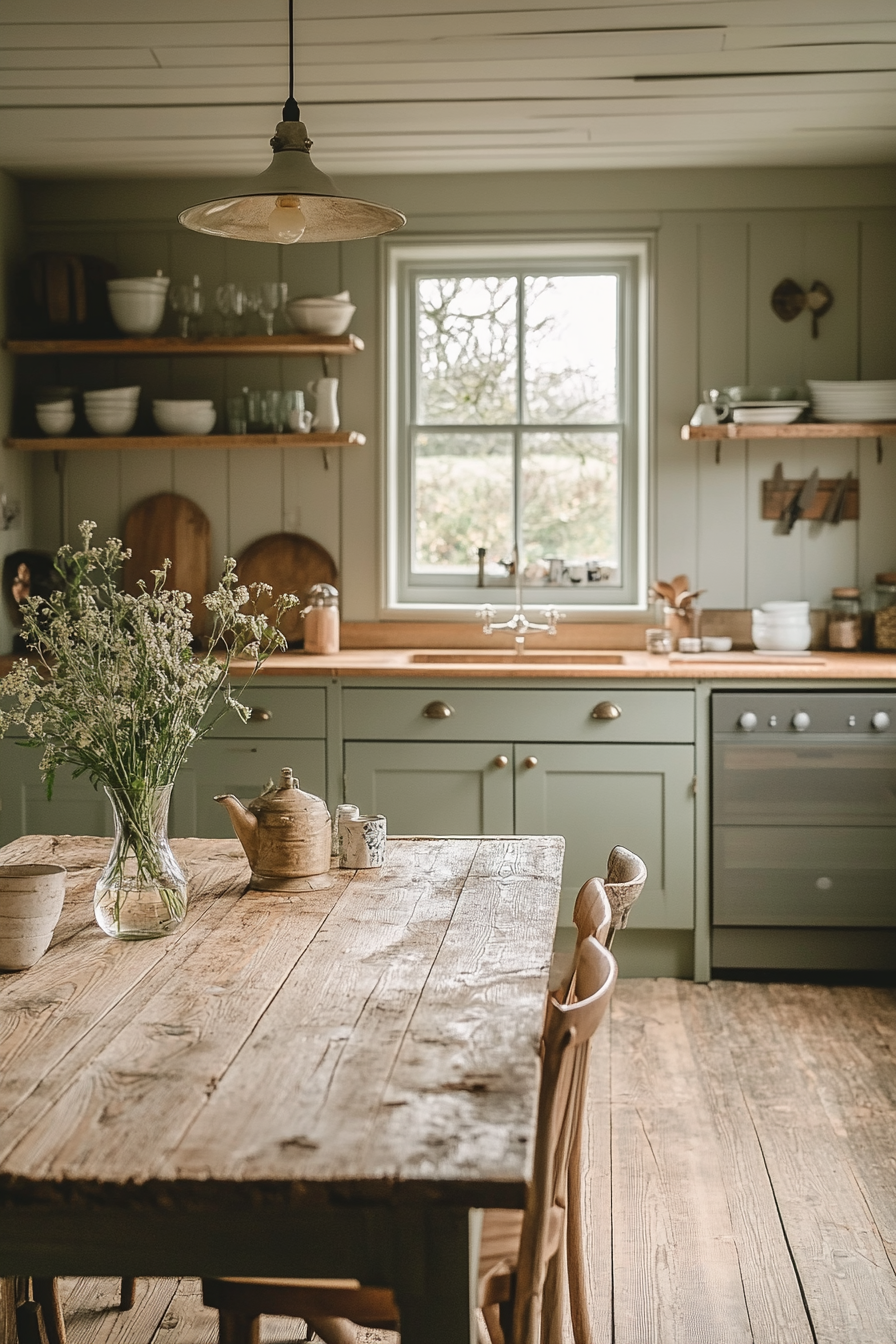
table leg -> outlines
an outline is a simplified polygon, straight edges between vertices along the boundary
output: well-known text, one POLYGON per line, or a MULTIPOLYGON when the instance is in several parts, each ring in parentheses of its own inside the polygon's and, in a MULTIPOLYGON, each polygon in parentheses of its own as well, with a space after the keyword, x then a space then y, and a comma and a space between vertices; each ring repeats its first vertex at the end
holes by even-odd
POLYGON ((398 1251, 395 1290, 401 1317, 401 1344, 476 1344, 477 1332, 475 1312, 482 1213, 478 1210, 452 1208, 402 1211, 397 1214, 398 1251))

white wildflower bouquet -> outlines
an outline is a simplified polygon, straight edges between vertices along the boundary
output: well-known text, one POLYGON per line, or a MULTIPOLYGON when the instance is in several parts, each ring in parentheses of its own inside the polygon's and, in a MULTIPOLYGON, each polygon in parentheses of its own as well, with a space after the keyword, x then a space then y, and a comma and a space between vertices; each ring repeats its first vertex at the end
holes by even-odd
MULTIPOLYGON (((136 597, 119 590, 118 573, 129 553, 115 537, 98 546, 91 545, 96 525, 86 520, 80 527, 84 548, 61 547, 55 562, 63 587, 48 598, 33 597, 22 603, 22 632, 34 658, 18 662, 0 685, 0 734, 19 724, 32 745, 43 746, 41 770, 50 798, 57 768, 65 763, 124 799, 121 820, 127 831, 125 847, 136 863, 140 880, 151 878, 154 860, 152 801, 154 791, 171 786, 188 752, 230 710, 248 722, 250 708, 235 698, 228 675, 234 658, 251 659, 252 675, 272 652, 287 648, 277 626, 282 614, 300 600, 294 595, 282 595, 268 617, 257 610, 258 598, 272 591, 265 585, 243 586, 238 580, 233 559, 226 559, 218 587, 202 599, 213 619, 208 653, 198 657, 192 649, 190 594, 164 587, 170 562, 154 573, 153 587, 142 584, 136 597)), ((166 898, 167 905, 186 898, 171 891, 166 898)))

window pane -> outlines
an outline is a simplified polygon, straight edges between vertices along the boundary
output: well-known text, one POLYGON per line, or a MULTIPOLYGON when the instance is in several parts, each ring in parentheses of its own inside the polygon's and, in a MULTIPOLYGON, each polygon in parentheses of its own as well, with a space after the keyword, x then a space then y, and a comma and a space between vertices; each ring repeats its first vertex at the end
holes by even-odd
POLYGON ((417 281, 418 371, 417 424, 481 424, 514 423, 517 418, 517 280, 513 277, 475 277, 422 278, 417 281))
POLYGON ((525 313, 524 419, 529 423, 613 423, 619 419, 617 391, 617 318, 618 280, 616 275, 526 276, 524 285, 525 313))
POLYGON ((523 543, 527 562, 553 556, 581 560, 593 559, 612 566, 618 565, 619 526, 618 521, 618 437, 617 433, 548 432, 525 434, 523 441, 522 476, 523 504, 523 543))
POLYGON ((486 546, 490 563, 512 554, 513 464, 513 440, 511 434, 421 433, 416 434, 414 451, 415 501, 413 567, 416 572, 473 573, 478 568, 477 547, 486 546))

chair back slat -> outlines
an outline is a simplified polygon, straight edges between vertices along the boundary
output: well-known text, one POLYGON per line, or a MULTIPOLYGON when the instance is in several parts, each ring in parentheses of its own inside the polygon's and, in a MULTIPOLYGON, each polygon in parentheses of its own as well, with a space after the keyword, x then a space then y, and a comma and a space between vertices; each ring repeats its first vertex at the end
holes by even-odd
POLYGON ((538 1344, 545 1282, 549 1261, 556 1252, 558 1227, 565 1236, 565 1216, 570 1158, 582 1120, 587 1084, 587 1067, 591 1041, 609 1006, 617 975, 615 960, 593 936, 583 938, 576 955, 575 980, 568 1003, 552 995, 548 1002, 543 1042, 543 1066, 539 1102, 533 1179, 529 1191, 519 1253, 514 1324, 514 1344, 538 1344))

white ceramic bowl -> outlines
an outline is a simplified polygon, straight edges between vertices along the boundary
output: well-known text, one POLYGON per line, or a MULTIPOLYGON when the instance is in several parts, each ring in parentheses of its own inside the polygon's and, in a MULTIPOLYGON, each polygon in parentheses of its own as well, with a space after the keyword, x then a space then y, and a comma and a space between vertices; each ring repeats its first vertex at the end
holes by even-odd
POLYGON ((357 307, 347 301, 320 298, 290 300, 285 306, 285 314, 288 322, 293 329, 302 333, 338 336, 346 332, 357 307))
POLYGON ((811 643, 811 625, 807 622, 800 625, 770 627, 753 622, 752 635, 754 646, 761 651, 788 651, 797 652, 807 650, 811 643))
POLYGON ((733 642, 731 637, 719 636, 714 637, 708 636, 704 636, 701 641, 703 651, 708 652, 727 652, 731 650, 733 642))
POLYGON ((214 427, 216 419, 216 412, 213 405, 202 406, 194 403, 158 402, 153 402, 153 413, 156 424, 163 433, 174 435, 205 435, 210 433, 214 427))
POLYGON ((174 412, 181 410, 186 412, 198 410, 207 410, 213 407, 214 403, 212 399, 165 399, 155 398, 152 403, 154 408, 158 407, 174 412))
POLYGON ((118 291, 135 288, 144 289, 167 289, 170 283, 170 278, 165 276, 148 276, 146 277, 123 277, 107 280, 107 288, 110 292, 114 290, 118 291))
POLYGON ((808 615, 810 608, 810 604, 808 600, 785 601, 771 601, 761 604, 760 610, 766 615, 774 615, 778 613, 802 613, 808 615))
POLYGON ((98 434, 104 436, 116 436, 128 434, 132 429, 137 417, 137 403, 127 405, 111 407, 97 407, 85 406, 86 417, 92 429, 98 434))
POLYGON ((75 423, 75 412, 73 406, 51 405, 49 406, 36 406, 35 412, 38 425, 47 436, 63 436, 69 433, 75 423))
POLYGON ((118 330, 131 335, 152 335, 157 331, 165 315, 166 290, 132 290, 110 291, 108 297, 110 309, 118 330))
POLYGON ((108 401, 119 402, 123 400, 134 400, 138 398, 141 390, 140 386, 130 386, 107 389, 89 390, 84 392, 84 398, 85 402, 89 400, 96 403, 108 401))

